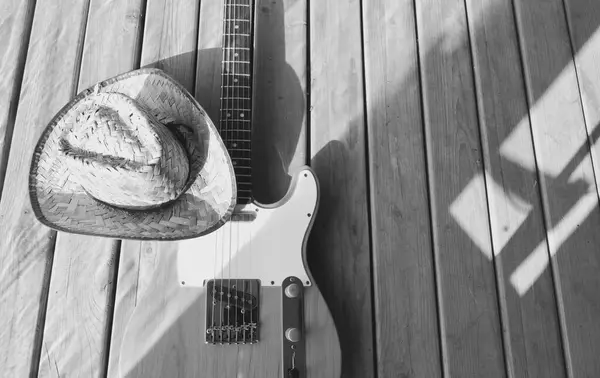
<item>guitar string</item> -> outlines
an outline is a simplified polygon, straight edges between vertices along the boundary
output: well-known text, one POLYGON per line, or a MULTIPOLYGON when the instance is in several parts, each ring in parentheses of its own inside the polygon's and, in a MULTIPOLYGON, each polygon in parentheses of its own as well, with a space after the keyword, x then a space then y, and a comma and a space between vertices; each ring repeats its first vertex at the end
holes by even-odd
MULTIPOLYGON (((218 285, 217 275, 217 264, 219 252, 219 235, 223 233, 221 229, 215 236, 215 240, 214 273, 212 291, 212 312, 212 317, 211 321, 212 329, 211 339, 212 343, 216 343, 215 335, 216 321, 215 317, 216 309, 216 304, 218 300, 218 293, 217 289, 218 285)), ((223 101, 224 82, 222 75, 221 79, 221 87, 219 123, 219 132, 222 138, 224 137, 226 132, 226 123, 223 118, 223 112, 227 112, 225 109, 226 105, 223 101)), ((222 62, 225 62, 225 30, 223 30, 221 45, 222 49, 222 62)), ((226 14, 227 0, 225 0, 223 6, 224 18, 226 14)), ((223 67, 221 67, 221 75, 224 74, 223 67)))
MULTIPOLYGON (((222 234, 222 248, 220 256, 221 258, 221 281, 219 289, 219 305, 220 325, 220 343, 223 344, 223 327, 224 313, 223 309, 224 277, 224 260, 227 228, 231 226, 226 224, 222 234)), ((226 142, 229 138, 229 132, 228 115, 230 111, 227 96, 221 96, 221 101, 225 110, 225 117, 224 126, 225 130, 223 136, 226 142)), ((227 19, 230 13, 231 5, 225 1, 224 16, 224 23, 223 28, 224 38, 228 41, 222 46, 227 47, 230 43, 230 36, 228 35, 229 31, 227 27, 227 19)), ((225 54, 228 50, 224 49, 223 57, 224 55, 222 71, 225 75, 225 85, 229 85, 229 72, 227 60, 229 53, 225 54)), ((221 91, 224 91, 223 87, 221 91)))
MULTIPOLYGON (((236 307, 235 312, 235 325, 236 333, 235 331, 236 344, 238 341, 238 330, 237 326, 238 326, 237 314, 239 310, 238 311, 237 303, 235 303, 236 307)), ((234 15, 233 19, 229 21, 231 26, 232 21, 233 23, 237 22, 236 19, 235 10, 236 12, 237 8, 236 6, 234 9, 234 15)), ((235 47, 229 51, 233 51, 233 56, 236 57, 237 53, 237 46, 233 46, 235 47)), ((237 293, 238 287, 237 277, 236 279, 235 284, 236 289, 235 289, 234 293, 237 293)), ((236 146, 237 141, 233 142, 232 143, 232 147, 236 146)), ((238 240, 239 242, 239 229, 237 229, 237 233, 238 240)), ((236 273, 236 277, 239 276, 239 271, 238 273, 236 268, 237 275, 236 273)), ((237 249, 236 247, 236 251, 239 251, 239 243, 237 249)), ((231 59, 229 60, 234 61, 234 66, 235 64, 235 59, 231 59)), ((230 255, 230 260, 231 260, 231 256, 230 255)), ((237 153, 237 151, 233 152, 237 153)), ((234 299, 235 301, 235 296, 234 299)), ((231 265, 231 261, 230 262, 231 265)))
MULTIPOLYGON (((248 65, 243 67, 248 67, 248 74, 251 75, 250 66, 251 68, 251 57, 252 39, 250 38, 252 29, 252 19, 253 15, 252 8, 252 0, 248 0, 249 5, 248 10, 248 22, 243 23, 247 26, 247 30, 245 30, 248 39, 247 49, 243 51, 245 59, 248 63, 248 65)), ((255 338, 253 337, 254 331, 253 308, 255 305, 258 298, 254 298, 253 281, 251 281, 250 291, 252 295, 250 297, 251 302, 249 307, 250 311, 250 328, 251 342, 255 342, 255 338)), ((244 88, 244 99, 250 98, 248 90, 253 84, 252 80, 253 76, 248 76, 249 79, 247 84, 244 88)), ((247 119, 251 121, 252 117, 251 105, 250 101, 246 100, 248 104, 248 110, 249 114, 247 119)), ((251 144, 251 133, 246 133, 247 137, 249 141, 249 147, 251 144)), ((250 261, 252 261, 251 249, 250 251, 250 261)), ((249 193, 250 200, 249 198, 248 202, 251 202, 251 197, 249 193)))
MULTIPOLYGON (((232 39, 234 48, 228 50, 228 64, 233 67, 232 71, 234 79, 236 74, 235 65, 235 59, 232 58, 235 56, 235 50, 237 40, 236 37, 235 28, 233 28, 232 39)), ((230 229, 229 252, 229 259, 228 263, 230 272, 229 279, 228 287, 231 288, 231 267, 232 263, 231 259, 232 247, 232 240, 233 224, 230 229)), ((236 18, 237 10, 237 4, 235 0, 233 0, 233 18, 231 18, 231 14, 227 21, 227 26, 230 32, 232 31, 232 24, 236 18)), ((235 113, 235 109, 232 113, 232 137, 235 130, 235 117, 233 116, 235 113)), ((230 301, 229 303, 230 296, 228 296, 228 304, 229 308, 228 315, 228 322, 230 325, 230 301)), ((236 151, 232 148, 232 152, 235 156, 236 151)), ((229 339, 231 336, 229 332, 229 339)))

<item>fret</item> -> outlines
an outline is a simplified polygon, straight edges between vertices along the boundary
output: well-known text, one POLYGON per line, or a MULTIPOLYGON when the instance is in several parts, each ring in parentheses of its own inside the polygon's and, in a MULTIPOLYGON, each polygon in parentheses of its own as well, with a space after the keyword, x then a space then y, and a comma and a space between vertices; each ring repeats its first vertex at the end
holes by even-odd
POLYGON ((224 41, 228 47, 234 47, 239 45, 246 46, 248 45, 248 41, 250 38, 251 34, 245 33, 239 33, 233 30, 230 32, 225 31, 223 34, 225 41, 224 41), (236 44, 232 44, 232 42, 239 42, 236 44), (239 37, 241 38, 236 38, 239 37))
MULTIPOLYGON (((228 133, 233 133, 240 134, 245 133, 243 134, 249 133, 252 131, 250 130, 246 130, 234 129, 236 130, 224 129, 222 127, 221 132, 221 134, 228 133)), ((227 135, 224 136, 227 137, 227 135)), ((222 136, 223 138, 223 135, 222 136)))
POLYGON ((222 138, 226 141, 229 137, 233 137, 245 139, 251 139, 252 135, 250 130, 236 130, 236 132, 235 133, 227 130, 220 130, 222 138))
POLYGON ((251 20, 247 19, 224 19, 225 22, 251 22, 251 20))
POLYGON ((233 166, 234 166, 234 171, 236 167, 243 166, 250 166, 251 164, 250 160, 244 161, 240 161, 233 158, 231 158, 233 166))
MULTIPOLYGON (((239 166, 235 166, 234 169, 236 172, 241 171, 243 171, 249 174, 252 169, 252 166, 250 165, 245 165, 247 166, 241 165, 239 166)), ((237 173, 236 174, 237 176, 237 173)))
MULTIPOLYGON (((251 109, 251 98, 247 97, 244 98, 240 97, 231 98, 229 97, 221 98, 221 105, 223 109, 234 110, 232 109, 247 110, 251 109)), ((246 118, 243 114, 238 118, 246 118)))
POLYGON ((237 39, 243 42, 247 42, 248 37, 252 37, 252 31, 250 23, 244 23, 234 22, 236 23, 230 22, 232 23, 225 23, 223 33, 224 41, 227 45, 229 41, 231 43, 232 38, 237 36, 244 37, 237 39))
POLYGON ((251 109, 247 108, 224 107, 226 108, 221 109, 223 121, 227 118, 233 119, 240 118, 248 119, 250 118, 246 115, 251 113, 251 109), (235 113, 239 111, 239 114, 235 113))

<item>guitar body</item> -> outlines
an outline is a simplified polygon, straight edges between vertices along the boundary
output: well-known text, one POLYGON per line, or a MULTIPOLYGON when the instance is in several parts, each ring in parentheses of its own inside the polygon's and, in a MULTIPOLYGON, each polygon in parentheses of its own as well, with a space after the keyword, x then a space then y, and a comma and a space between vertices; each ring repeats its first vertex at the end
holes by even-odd
POLYGON ((303 281, 301 338, 305 346, 294 351, 304 350, 305 359, 297 377, 318 378, 339 378, 341 369, 341 358, 338 336, 328 308, 306 265, 306 243, 318 204, 318 185, 311 168, 305 167, 295 174, 289 192, 281 201, 269 206, 252 203, 238 209, 233 219, 214 233, 195 239, 169 243, 157 242, 144 244, 143 258, 148 269, 146 287, 127 324, 119 353, 119 376, 129 377, 281 378, 289 376, 284 371, 285 357, 283 352, 285 337, 284 318, 287 312, 284 308, 285 294, 282 286, 288 277, 296 277, 295 282, 303 281), (242 343, 245 335, 229 336, 233 342, 222 339, 214 343, 214 330, 211 338, 211 325, 242 323, 243 316, 245 321, 258 324, 255 343, 242 343), (255 296, 244 315, 237 311, 224 309, 235 307, 233 296, 222 295, 237 286, 236 298, 255 296), (244 294, 242 280, 261 283, 244 294), (213 280, 213 291, 207 283, 213 280), (251 312, 253 304, 259 305, 251 312), (256 319, 249 319, 254 312, 256 319))

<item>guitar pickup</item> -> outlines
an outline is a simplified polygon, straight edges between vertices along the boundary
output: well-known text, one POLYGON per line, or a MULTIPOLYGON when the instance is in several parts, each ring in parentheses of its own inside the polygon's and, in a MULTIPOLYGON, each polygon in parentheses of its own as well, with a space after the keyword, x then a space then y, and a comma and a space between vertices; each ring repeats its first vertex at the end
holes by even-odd
POLYGON ((206 305, 205 342, 209 344, 252 344, 258 342, 259 332, 259 302, 260 280, 232 279, 215 279, 207 281, 206 288, 207 292, 206 299, 206 305))

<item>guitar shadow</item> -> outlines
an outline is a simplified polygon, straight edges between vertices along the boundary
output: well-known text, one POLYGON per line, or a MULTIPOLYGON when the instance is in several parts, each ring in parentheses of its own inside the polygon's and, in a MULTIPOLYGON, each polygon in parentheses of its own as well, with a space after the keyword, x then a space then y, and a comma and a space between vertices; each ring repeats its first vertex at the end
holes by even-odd
MULTIPOLYGON (((190 375, 197 371, 199 363, 184 350, 184 344, 196 351, 195 344, 203 342, 202 309, 204 305, 203 289, 179 287, 176 264, 178 256, 176 244, 171 242, 143 242, 139 244, 123 241, 118 282, 135 282, 135 286, 118 285, 108 368, 110 376, 148 374, 148 366, 170 367, 182 374, 190 375), (130 338, 138 338, 142 333, 148 342, 137 344, 130 338), (121 361, 130 353, 139 357, 138 361, 121 361), (127 345, 139 345, 144 352, 134 351, 127 345), (134 306, 121 302, 130 300, 135 297, 134 306), (177 353, 164 353, 175 349, 177 353)), ((307 152, 308 140, 307 125, 306 78, 297 76, 298 67, 305 67, 306 61, 303 44, 297 49, 286 47, 283 0, 263 2, 256 9, 258 21, 256 33, 255 64, 252 149, 253 171, 253 194, 256 202, 270 204, 281 200, 288 190, 294 170, 308 163, 307 152)), ((173 56, 144 66, 161 69, 186 87, 196 98, 217 127, 219 118, 220 78, 222 52, 220 48, 209 48, 173 56)), ((241 261, 249 259, 243 252, 234 259, 241 261)))

